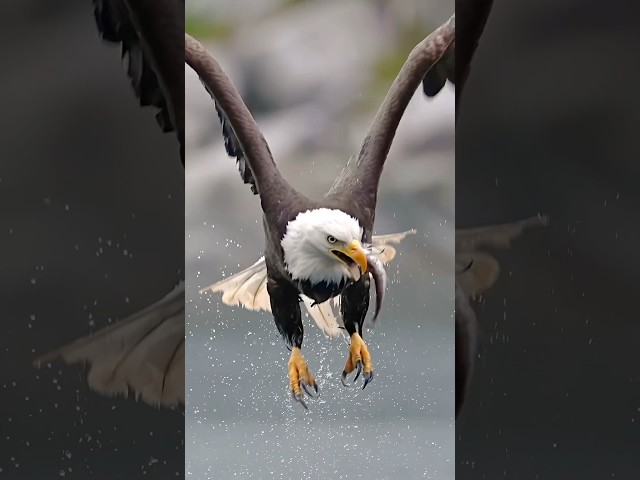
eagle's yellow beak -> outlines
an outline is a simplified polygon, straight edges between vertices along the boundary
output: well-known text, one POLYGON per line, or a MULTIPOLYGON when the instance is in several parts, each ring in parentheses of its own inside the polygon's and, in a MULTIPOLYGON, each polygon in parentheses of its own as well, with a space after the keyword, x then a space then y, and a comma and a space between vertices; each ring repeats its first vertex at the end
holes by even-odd
POLYGON ((354 239, 347 245, 330 250, 341 262, 345 264, 351 275, 352 279, 357 280, 361 277, 361 275, 367 272, 368 265, 365 251, 358 240, 354 239))

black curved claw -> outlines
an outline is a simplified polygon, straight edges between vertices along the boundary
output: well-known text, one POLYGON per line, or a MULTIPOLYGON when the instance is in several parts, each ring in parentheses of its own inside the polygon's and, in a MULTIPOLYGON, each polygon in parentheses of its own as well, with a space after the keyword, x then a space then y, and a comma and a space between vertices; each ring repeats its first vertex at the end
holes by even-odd
POLYGON ((366 372, 363 374, 364 382, 362 389, 364 390, 364 389, 373 379, 373 371, 369 371, 371 372, 366 372))
POLYGON ((313 387, 315 391, 315 394, 311 393, 311 391, 307 388, 309 387, 304 380, 305 379, 300 379, 300 386, 310 398, 318 398, 319 396, 319 389, 317 385, 318 384, 313 384, 313 387))
POLYGON ((292 390, 291 395, 293 400, 300 403, 307 411, 308 409, 308 407, 304 401, 303 398, 302 394, 297 394, 293 391, 292 390))
POLYGON ((356 373, 355 377, 353 381, 355 383, 356 381, 359 377, 362 371, 362 361, 359 360, 356 365, 356 373))
POLYGON ((347 376, 347 372, 343 370, 341 377, 341 382, 345 387, 349 388, 352 386, 345 382, 347 376))

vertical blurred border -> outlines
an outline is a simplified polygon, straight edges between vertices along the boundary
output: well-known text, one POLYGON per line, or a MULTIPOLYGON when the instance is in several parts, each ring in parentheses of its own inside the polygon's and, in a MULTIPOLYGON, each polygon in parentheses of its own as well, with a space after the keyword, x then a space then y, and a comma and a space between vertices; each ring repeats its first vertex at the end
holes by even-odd
POLYGON ((54 362, 38 370, 31 365, 35 357, 80 337, 95 332, 143 308, 166 295, 184 275, 184 172, 175 135, 163 133, 156 121, 154 109, 141 108, 126 75, 119 46, 104 42, 99 36, 91 0, 70 0, 63 2, 42 2, 35 0, 11 0, 0 4, 0 101, 2 113, 0 176, 0 256, 2 291, 0 322, 0 477, 11 479, 54 478, 182 478, 184 474, 184 416, 180 410, 155 408, 133 398, 104 397, 87 388, 86 367, 54 362))
MULTIPOLYGON (((640 120, 640 99, 636 93, 640 72, 637 56, 640 34, 630 4, 623 2, 527 0, 520 2, 495 1, 460 102, 456 139, 456 228, 507 223, 541 213, 550 215, 550 226, 524 234, 509 250, 495 252, 501 264, 501 277, 475 306, 479 327, 479 351, 467 401, 456 423, 456 479, 506 478, 531 479, 633 479, 638 475, 637 445, 640 432, 640 351, 638 344, 640 325, 637 314, 637 246, 640 240, 638 217, 640 173, 637 166, 640 153, 637 130, 640 120)), ((458 0, 457 10, 470 3, 458 0)))

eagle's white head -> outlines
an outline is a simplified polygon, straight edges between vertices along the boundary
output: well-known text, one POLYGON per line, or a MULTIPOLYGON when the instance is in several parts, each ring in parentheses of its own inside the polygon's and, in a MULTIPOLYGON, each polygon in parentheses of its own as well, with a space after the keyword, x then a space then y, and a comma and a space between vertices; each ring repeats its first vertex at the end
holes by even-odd
POLYGON ((363 229, 357 220, 341 210, 319 208, 300 213, 287 226, 286 232, 281 242, 284 253, 284 259, 287 270, 294 280, 308 280, 312 285, 324 282, 338 284, 348 279, 357 280, 367 271, 367 262, 366 253, 361 244, 363 229))

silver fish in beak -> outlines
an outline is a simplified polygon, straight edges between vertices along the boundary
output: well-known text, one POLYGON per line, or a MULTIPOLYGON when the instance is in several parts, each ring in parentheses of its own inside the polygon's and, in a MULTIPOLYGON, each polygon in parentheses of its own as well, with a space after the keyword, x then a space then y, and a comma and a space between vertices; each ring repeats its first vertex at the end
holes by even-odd
POLYGON ((375 284, 376 296, 376 310, 372 322, 375 323, 381 310, 387 285, 387 275, 382 262, 379 257, 379 253, 370 251, 367 254, 368 270, 375 284))

